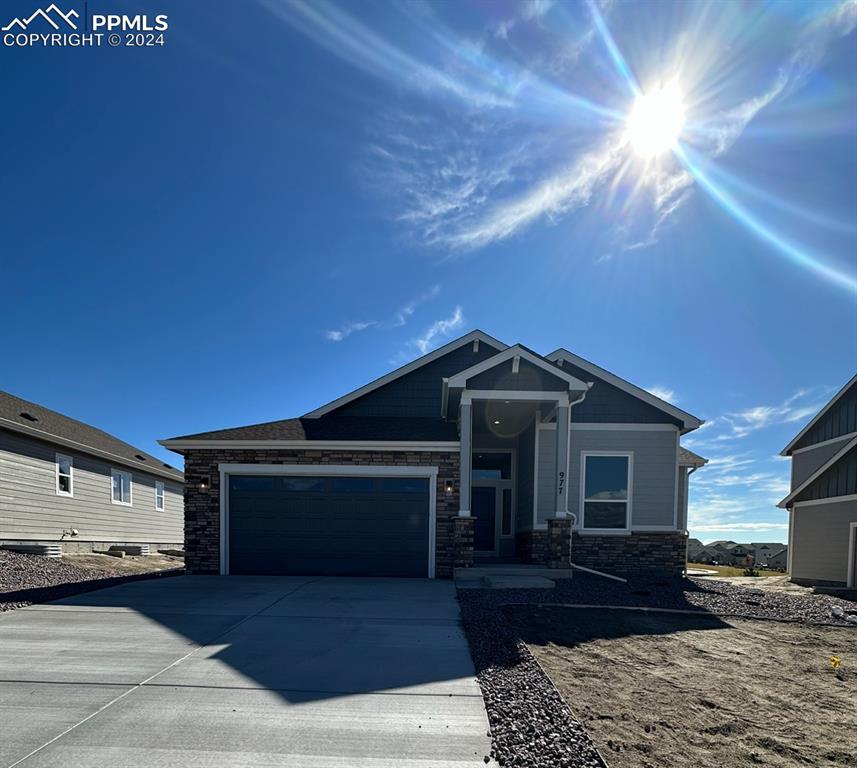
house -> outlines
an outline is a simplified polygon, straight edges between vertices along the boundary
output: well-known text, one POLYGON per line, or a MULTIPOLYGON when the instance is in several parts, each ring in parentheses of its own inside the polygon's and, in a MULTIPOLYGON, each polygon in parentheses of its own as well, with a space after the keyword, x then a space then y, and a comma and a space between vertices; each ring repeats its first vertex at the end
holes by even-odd
POLYGON ((857 375, 855 375, 819 412, 782 451, 782 455, 791 457, 791 491, 777 506, 789 510, 789 559, 788 570, 792 581, 805 584, 857 587, 857 375))
POLYGON ((705 545, 698 539, 688 539, 687 560, 689 563, 710 564, 718 559, 719 553, 705 545))
POLYGON ((779 550, 773 551, 767 555, 765 561, 756 561, 772 570, 786 571, 788 566, 788 547, 781 547, 779 550))
POLYGON ((157 458, 101 430, 49 409, 0 391, 0 544, 60 544, 64 552, 88 552, 105 549, 112 545, 147 545, 160 548, 180 548, 183 541, 183 474, 157 458))
POLYGON ((451 577, 455 568, 480 563, 522 562, 554 567, 568 566, 570 541, 575 564, 612 573, 681 574, 686 562, 687 477, 704 459, 681 452, 680 436, 700 427, 700 419, 562 348, 544 357, 520 344, 508 345, 480 331, 474 331, 362 387, 297 418, 170 438, 161 443, 185 456, 186 565, 194 573, 273 574, 287 573, 451 577))

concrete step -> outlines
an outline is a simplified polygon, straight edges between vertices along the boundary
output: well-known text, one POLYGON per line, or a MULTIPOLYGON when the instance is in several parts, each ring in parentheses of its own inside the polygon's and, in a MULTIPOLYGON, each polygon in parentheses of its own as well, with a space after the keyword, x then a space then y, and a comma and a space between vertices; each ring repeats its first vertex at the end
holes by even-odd
POLYGON ((500 576, 485 576, 482 580, 487 588, 496 589, 549 589, 555 587, 556 583, 552 580, 541 576, 522 575, 512 576, 498 575, 500 576))
POLYGON ((488 577, 511 576, 520 576, 541 577, 552 580, 573 578, 573 569, 553 569, 534 565, 518 564, 474 566, 469 568, 455 568, 454 573, 455 582, 476 581, 488 577))

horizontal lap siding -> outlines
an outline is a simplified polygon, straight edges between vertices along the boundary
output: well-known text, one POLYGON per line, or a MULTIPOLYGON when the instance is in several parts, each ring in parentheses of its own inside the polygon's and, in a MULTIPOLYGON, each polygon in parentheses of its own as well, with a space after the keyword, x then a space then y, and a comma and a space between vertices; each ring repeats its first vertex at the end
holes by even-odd
POLYGON ((857 500, 803 506, 799 505, 792 510, 791 555, 791 571, 790 576, 794 579, 843 583, 847 583, 847 572, 850 523, 857 522, 857 500))
POLYGON ((155 477, 38 440, 7 431, 0 431, 0 538, 11 540, 59 540, 64 529, 77 528, 80 541, 128 541, 178 543, 183 542, 183 501, 181 484, 165 479, 165 511, 154 510, 155 477), (111 467, 132 472, 132 506, 111 504, 111 467), (73 456, 73 497, 56 495, 55 453, 73 456))
POLYGON ((632 505, 632 527, 639 528, 668 526, 673 527, 675 522, 677 431, 577 430, 571 431, 568 504, 570 511, 579 515, 581 456, 582 451, 602 451, 633 452, 632 505))

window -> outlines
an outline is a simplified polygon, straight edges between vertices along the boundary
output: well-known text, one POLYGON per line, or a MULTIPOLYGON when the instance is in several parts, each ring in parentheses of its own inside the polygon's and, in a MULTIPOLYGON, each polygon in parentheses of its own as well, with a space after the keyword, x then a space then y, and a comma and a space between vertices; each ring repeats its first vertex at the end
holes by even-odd
POLYGON ((422 478, 398 478, 382 478, 381 483, 381 489, 383 493, 400 494, 417 494, 426 492, 428 489, 428 483, 426 479, 422 478))
POLYGON ((630 516, 629 511, 632 468, 632 456, 628 454, 583 454, 582 463, 583 488, 582 492, 583 528, 591 530, 612 530, 621 531, 628 530, 630 526, 630 516))
POLYGON ((474 453, 472 461, 472 479, 511 479, 512 458, 511 453, 502 453, 486 452, 484 453, 474 453))
POLYGON ((112 503, 131 506, 132 502, 132 473, 113 469, 111 472, 111 499, 112 503))
POLYGON ((165 507, 165 484, 161 481, 155 481, 155 511, 164 511, 165 507))
POLYGON ((284 477, 281 482, 282 488, 287 491, 306 492, 320 492, 326 490, 326 479, 321 477, 284 477))
POLYGON ((56 495, 73 496, 73 460, 71 456, 60 454, 56 454, 56 495))

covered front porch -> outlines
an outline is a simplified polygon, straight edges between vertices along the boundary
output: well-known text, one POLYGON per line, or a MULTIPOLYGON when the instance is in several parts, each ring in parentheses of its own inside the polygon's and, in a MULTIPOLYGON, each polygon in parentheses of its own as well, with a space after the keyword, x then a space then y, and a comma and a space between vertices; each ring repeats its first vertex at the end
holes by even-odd
POLYGON ((561 521, 566 542, 570 529, 568 487, 570 409, 585 398, 589 386, 522 347, 512 347, 506 352, 448 379, 445 389, 446 417, 458 423, 460 438, 460 517, 472 519, 473 565, 529 563, 545 567, 552 558, 549 543, 550 521, 561 521))

